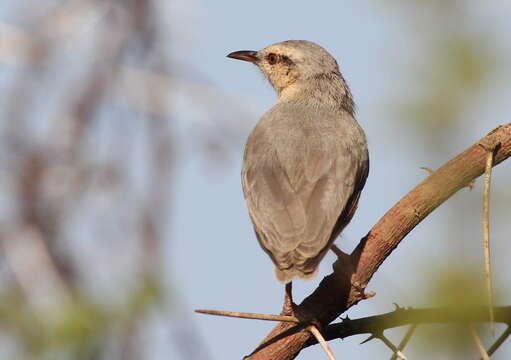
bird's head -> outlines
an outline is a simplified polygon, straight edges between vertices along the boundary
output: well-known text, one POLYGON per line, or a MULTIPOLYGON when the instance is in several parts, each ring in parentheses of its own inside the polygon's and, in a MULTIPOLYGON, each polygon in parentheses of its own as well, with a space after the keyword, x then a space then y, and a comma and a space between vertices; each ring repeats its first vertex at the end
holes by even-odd
POLYGON ((304 85, 309 81, 313 81, 324 77, 341 76, 337 62, 324 48, 310 41, 298 40, 289 40, 284 42, 276 43, 258 51, 250 51, 246 50, 234 52, 226 55, 231 58, 252 62, 260 69, 279 94, 293 85, 304 85))

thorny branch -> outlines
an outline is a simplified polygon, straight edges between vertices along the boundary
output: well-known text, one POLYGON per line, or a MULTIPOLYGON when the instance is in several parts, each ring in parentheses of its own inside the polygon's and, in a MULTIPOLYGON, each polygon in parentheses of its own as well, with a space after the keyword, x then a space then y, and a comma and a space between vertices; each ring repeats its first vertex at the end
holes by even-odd
MULTIPOLYGON (((383 314, 356 319, 344 319, 340 322, 328 325, 322 331, 325 340, 343 339, 351 336, 365 334, 376 335, 388 329, 409 325, 420 324, 453 323, 469 325, 475 323, 489 321, 488 312, 485 306, 480 307, 454 308, 447 307, 443 308, 398 308, 394 311, 383 314)), ((503 307, 494 307, 495 322, 511 325, 511 306, 505 306, 503 307)), ((303 345, 306 347, 316 344, 316 340, 312 338, 303 345)))
MULTIPOLYGON (((323 279, 315 291, 300 304, 303 309, 315 317, 317 323, 325 327, 341 314, 364 298, 363 291, 378 268, 411 230, 428 215, 451 196, 483 173, 485 169, 487 154, 484 148, 499 149, 494 154, 493 162, 494 166, 511 156, 511 124, 506 124, 495 129, 478 142, 431 174, 428 178, 418 185, 387 212, 362 240, 350 256, 351 264, 337 260, 333 266, 334 271, 323 279)), ((292 360, 313 339, 308 331, 293 331, 294 324, 286 323, 279 323, 266 337, 253 353, 245 358, 253 360, 266 359, 292 360)))
MULTIPOLYGON (((325 340, 343 339, 351 336, 365 334, 370 334, 370 337, 364 342, 374 339, 387 340, 383 335, 384 331, 389 329, 407 325, 411 325, 410 329, 401 343, 398 347, 394 347, 393 344, 386 344, 396 353, 402 350, 410 338, 412 332, 418 324, 449 323, 454 323, 467 325, 482 357, 491 356, 506 339, 511 333, 511 306, 499 307, 493 308, 495 322, 509 325, 502 334, 488 350, 485 350, 481 343, 479 338, 473 329, 473 323, 484 322, 489 321, 488 311, 486 307, 480 306, 481 307, 461 308, 438 308, 406 309, 398 307, 395 311, 379 315, 355 319, 343 319, 341 322, 329 325, 323 329, 322 333, 325 340)), ((303 346, 306 347, 317 344, 316 340, 312 338, 303 346)))

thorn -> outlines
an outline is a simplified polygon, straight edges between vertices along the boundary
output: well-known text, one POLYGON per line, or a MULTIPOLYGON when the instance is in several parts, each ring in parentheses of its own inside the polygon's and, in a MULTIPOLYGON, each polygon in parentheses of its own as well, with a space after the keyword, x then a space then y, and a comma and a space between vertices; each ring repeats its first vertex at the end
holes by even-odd
POLYGON ((469 191, 473 190, 473 189, 475 185, 475 179, 472 180, 465 186, 468 187, 469 191))
POLYGON ((360 343, 360 345, 364 344, 378 337, 373 334, 371 334, 368 338, 360 343))
POLYGON ((369 292, 364 292, 364 299, 368 299, 374 297, 376 294, 376 292, 372 291, 367 291, 369 292))
POLYGON ((393 302, 392 304, 393 304, 395 308, 395 312, 396 311, 404 310, 405 309, 397 304, 398 303, 393 302))
POLYGON ((198 309, 194 312, 198 313, 210 315, 230 317, 262 320, 287 322, 300 323, 300 322, 295 316, 280 315, 260 314, 252 313, 236 312, 228 311, 210 310, 198 309))
POLYGON ((508 326, 504 332, 501 335, 489 349, 487 352, 490 357, 506 340, 511 334, 511 327, 508 323, 508 326))
POLYGON ((430 175, 434 173, 434 170, 430 169, 432 168, 426 167, 420 167, 420 169, 427 171, 429 174, 430 175))

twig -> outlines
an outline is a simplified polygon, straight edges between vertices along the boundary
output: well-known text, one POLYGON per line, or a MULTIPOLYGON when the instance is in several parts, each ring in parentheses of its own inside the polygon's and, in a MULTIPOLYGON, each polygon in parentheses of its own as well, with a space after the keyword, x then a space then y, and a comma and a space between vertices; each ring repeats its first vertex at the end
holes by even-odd
POLYGON ((383 335, 383 330, 379 330, 374 333, 368 338, 361 343, 362 344, 374 339, 379 339, 388 347, 393 351, 393 354, 403 360, 407 360, 406 356, 387 338, 383 335))
POLYGON ((490 358, 483 345, 480 339, 473 326, 471 325, 469 328, 471 335, 478 350, 483 360, 490 360, 490 358))
POLYGON ((325 352, 329 360, 336 360, 336 359, 332 351, 322 335, 315 325, 311 325, 306 328, 314 335, 314 336, 325 352))
POLYGON ((433 174, 434 172, 434 170, 428 167, 420 167, 420 169, 427 171, 429 175, 433 174))
POLYGON ((502 344, 511 334, 511 326, 508 325, 508 326, 504 332, 502 334, 489 349, 487 352, 490 357, 502 344))
POLYGON ((230 317, 250 319, 264 320, 271 321, 277 321, 295 323, 301 323, 295 316, 281 315, 262 314, 252 313, 212 310, 198 309, 194 312, 198 313, 210 315, 230 317))
MULTIPOLYGON (((402 351, 408 343, 411 338, 417 327, 417 325, 418 324, 414 323, 408 329, 405 335, 402 340, 398 346, 398 350, 402 351)), ((390 360, 395 360, 397 359, 397 355, 398 354, 394 353, 391 358, 390 360)))
POLYGON ((490 192, 491 178, 494 153, 494 149, 484 149, 487 151, 486 164, 484 178, 483 201, 483 248, 484 254, 485 276, 489 309, 490 327, 493 335, 495 331, 493 308, 494 303, 493 298, 493 287, 491 267, 490 254, 489 222, 490 192))
POLYGON ((379 337, 380 340, 395 353, 393 354, 399 357, 399 358, 403 360, 407 360, 406 356, 387 338, 382 334, 379 337))

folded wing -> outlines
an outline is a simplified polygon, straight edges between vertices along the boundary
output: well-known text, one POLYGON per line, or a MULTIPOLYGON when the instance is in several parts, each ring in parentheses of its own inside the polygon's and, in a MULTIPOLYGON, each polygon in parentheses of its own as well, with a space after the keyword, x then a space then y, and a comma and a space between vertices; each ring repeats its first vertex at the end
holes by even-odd
POLYGON ((252 133, 247 143, 242 179, 244 192, 250 214, 259 242, 275 263, 277 279, 286 283, 294 277, 309 278, 315 275, 318 264, 339 233, 351 218, 366 177, 368 164, 365 140, 359 144, 360 137, 352 131, 361 131, 353 118, 340 118, 330 114, 308 114, 304 112, 291 116, 284 108, 271 114, 270 121, 263 119, 252 133))

